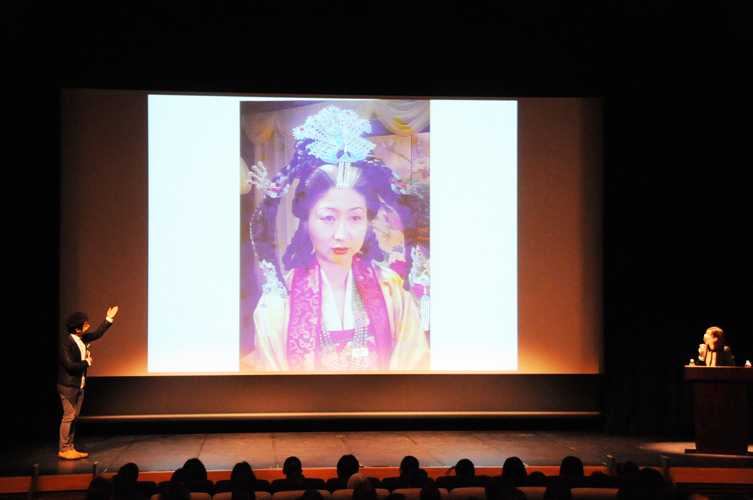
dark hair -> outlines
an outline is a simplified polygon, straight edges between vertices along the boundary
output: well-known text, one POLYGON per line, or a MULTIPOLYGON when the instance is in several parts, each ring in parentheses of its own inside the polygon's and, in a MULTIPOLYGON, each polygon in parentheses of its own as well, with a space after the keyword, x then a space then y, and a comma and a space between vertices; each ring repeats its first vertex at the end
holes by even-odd
POLYGON ((441 500, 441 495, 439 490, 435 484, 430 483, 423 486, 421 489, 419 496, 419 500, 441 500))
POLYGON ((368 481, 364 482, 361 482, 356 485, 353 490, 352 497, 353 500, 376 500, 378 496, 376 491, 372 484, 368 481))
POLYGON ((118 473, 127 477, 134 482, 138 480, 139 470, 138 466, 134 462, 130 462, 125 464, 119 469, 118 473))
POLYGON ((570 488, 561 484, 552 484, 547 486, 543 496, 543 500, 572 500, 572 493, 570 488))
POLYGON ((360 465, 358 461, 354 455, 350 454, 351 455, 343 455, 339 460, 337 464, 337 478, 350 478, 353 474, 358 473, 360 465))
POLYGON ((302 465, 300 460, 296 456, 291 456, 286 459, 283 465, 283 469, 282 471, 284 475, 289 476, 295 474, 302 474, 302 465))
POLYGON ((455 466, 455 471, 457 476, 475 476, 475 467, 473 463, 468 459, 463 458, 459 460, 455 466))
POLYGON ((408 484, 408 488, 420 488, 429 483, 433 482, 428 476, 427 472, 425 470, 418 468, 409 471, 405 476, 405 478, 408 484))
POLYGON ((564 476, 584 476, 584 470, 582 461, 578 457, 572 456, 567 456, 562 460, 561 465, 559 471, 559 475, 564 476))
MULTIPOLYGON (((352 188, 365 197, 368 221, 373 221, 381 207, 389 207, 396 212, 403 226, 405 260, 404 287, 408 288, 407 273, 412 267, 412 249, 418 245, 420 231, 428 234, 429 209, 428 198, 418 194, 398 194, 406 191, 393 190, 394 172, 380 160, 372 156, 351 164, 350 171, 353 181, 352 188)), ((288 270, 309 266, 314 260, 313 245, 308 234, 307 223, 310 209, 327 191, 336 185, 328 174, 331 166, 309 153, 307 146, 314 142, 311 138, 296 141, 293 159, 271 181, 277 186, 288 185, 295 179, 299 180, 293 200, 293 214, 300 220, 299 225, 281 261, 288 270)), ((258 262, 266 261, 272 264, 279 281, 284 282, 277 258, 277 244, 275 224, 280 198, 267 195, 259 204, 252 218, 250 229, 254 251, 258 262)), ((365 262, 384 260, 384 253, 379 246, 374 230, 369 225, 361 251, 365 262)), ((424 244, 428 246, 428 237, 424 244)))
POLYGON ((660 489, 666 486, 666 483, 662 474, 658 470, 646 467, 641 469, 638 476, 640 486, 646 489, 660 489))
POLYGON ((254 481, 256 479, 255 475, 250 465, 245 461, 236 463, 232 470, 230 479, 235 482, 241 474, 248 474, 253 477, 254 481))
POLYGON ((299 500, 323 500, 323 496, 322 495, 318 490, 314 489, 307 489, 299 498, 299 500))
POLYGON ((173 481, 160 484, 159 500, 190 500, 190 493, 186 485, 181 482, 173 481))
POLYGON ((527 472, 525 466, 521 459, 517 457, 508 457, 505 461, 502 468, 502 475, 509 477, 527 477, 527 472))
POLYGON ((618 463, 615 468, 618 476, 626 475, 627 476, 637 476, 640 471, 639 467, 633 461, 627 461, 623 463, 618 463))
POLYGON ((410 471, 419 468, 419 462, 417 458, 409 455, 404 457, 401 462, 399 468, 401 477, 405 477, 410 471))
POLYGON ((76 330, 82 330, 86 322, 88 322, 88 317, 86 313, 82 312, 75 312, 70 315, 67 321, 66 325, 68 333, 76 333, 76 330))
POLYGON ((190 483, 207 480, 207 472, 203 463, 197 458, 191 458, 185 462, 182 468, 185 475, 186 482, 190 483))
POLYGON ((489 479, 484 486, 486 499, 489 500, 497 500, 503 491, 514 487, 511 481, 508 477, 500 476, 496 476, 489 479))
POLYGON ((252 498, 253 498, 256 485, 256 478, 250 465, 246 461, 240 462, 235 465, 231 473, 231 480, 233 483, 234 492, 239 491, 237 492, 249 493, 252 498))
POLYGON ((87 500, 109 500, 113 498, 114 492, 112 481, 101 476, 97 476, 91 480, 85 496, 87 500))
POLYGON ((707 329, 705 333, 712 335, 718 339, 716 343, 715 348, 717 351, 725 349, 726 343, 725 335, 722 329, 716 326, 714 326, 707 329))

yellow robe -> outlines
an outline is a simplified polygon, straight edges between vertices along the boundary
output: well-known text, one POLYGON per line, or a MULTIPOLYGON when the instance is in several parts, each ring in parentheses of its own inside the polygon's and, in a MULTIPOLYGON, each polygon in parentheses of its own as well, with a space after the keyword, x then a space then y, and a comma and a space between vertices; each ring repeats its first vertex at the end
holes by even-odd
MULTIPOLYGON (((393 348, 388 369, 398 371, 429 370, 429 347, 425 334, 421 328, 421 322, 416 305, 410 293, 404 290, 402 279, 390 269, 374 265, 375 272, 384 298, 389 319, 393 348)), ((283 298, 273 294, 264 293, 261 298, 254 313, 254 319, 256 334, 255 345, 257 360, 257 371, 290 371, 286 354, 288 323, 290 312, 290 296, 283 298)), ((290 291, 293 276, 293 270, 284 276, 286 287, 290 291)), ((314 371, 314 359, 306 361, 306 371, 314 371)), ((323 294, 332 292, 323 290, 323 294)))

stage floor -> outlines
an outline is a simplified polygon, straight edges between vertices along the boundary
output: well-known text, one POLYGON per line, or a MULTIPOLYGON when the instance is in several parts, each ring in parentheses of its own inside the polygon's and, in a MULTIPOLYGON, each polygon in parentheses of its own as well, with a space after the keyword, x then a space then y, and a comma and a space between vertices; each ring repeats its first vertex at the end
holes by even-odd
POLYGON ((39 475, 90 474, 96 461, 98 473, 115 472, 125 463, 135 462, 142 471, 175 471, 189 458, 198 457, 209 470, 230 470, 236 462, 247 461, 256 470, 281 468, 286 457, 295 456, 301 459, 304 468, 334 467, 343 454, 354 454, 365 467, 397 467, 404 456, 413 454, 424 468, 453 466, 459 458, 469 458, 478 467, 500 467, 508 457, 518 456, 529 466, 557 466, 565 455, 579 456, 586 466, 601 466, 607 462, 607 454, 619 462, 631 460, 642 466, 661 466, 661 456, 669 457, 671 467, 753 468, 753 457, 740 457, 685 454, 685 449, 694 448, 694 443, 632 436, 616 436, 593 432, 569 431, 425 431, 351 432, 225 433, 96 436, 78 435, 76 443, 78 450, 90 453, 88 458, 75 461, 62 460, 57 457, 57 443, 10 446, 0 451, 0 476, 29 476, 35 463, 39 465, 39 475))

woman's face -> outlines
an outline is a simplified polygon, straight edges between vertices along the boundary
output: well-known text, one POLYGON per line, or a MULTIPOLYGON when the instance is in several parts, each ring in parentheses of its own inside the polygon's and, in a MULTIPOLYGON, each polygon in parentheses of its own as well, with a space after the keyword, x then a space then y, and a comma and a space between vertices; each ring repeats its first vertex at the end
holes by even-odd
POLYGON ((346 264, 350 265, 353 255, 360 250, 363 245, 368 225, 366 203, 364 196, 352 189, 332 188, 310 209, 308 221, 308 232, 314 248, 316 257, 320 262, 328 262, 336 264, 346 264))

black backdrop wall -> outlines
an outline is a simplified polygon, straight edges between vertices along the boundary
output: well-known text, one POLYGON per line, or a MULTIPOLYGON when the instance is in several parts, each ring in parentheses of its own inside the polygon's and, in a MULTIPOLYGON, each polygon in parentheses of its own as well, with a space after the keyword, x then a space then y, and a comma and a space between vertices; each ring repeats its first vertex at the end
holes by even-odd
MULTIPOLYGON (((747 2, 725 2, 712 7, 698 2, 597 2, 517 1, 454 5, 442 12, 433 3, 407 2, 361 7, 345 2, 275 2, 261 6, 257 2, 188 0, 151 3, 114 3, 38 1, 12 1, 3 3, 2 81, 6 130, 2 134, 4 259, 2 300, 6 330, 4 427, 15 429, 10 438, 55 438, 61 408, 55 390, 58 324, 59 178, 59 88, 75 87, 232 92, 454 96, 605 96, 604 241, 605 367, 603 406, 605 431, 617 433, 689 434, 691 402, 680 368, 694 353, 705 328, 715 323, 724 328, 739 359, 753 358, 753 341, 750 336, 751 266, 749 262, 751 133, 750 81, 746 70, 751 59, 751 8, 747 2)), ((81 185, 80 196, 97 198, 81 185)))

